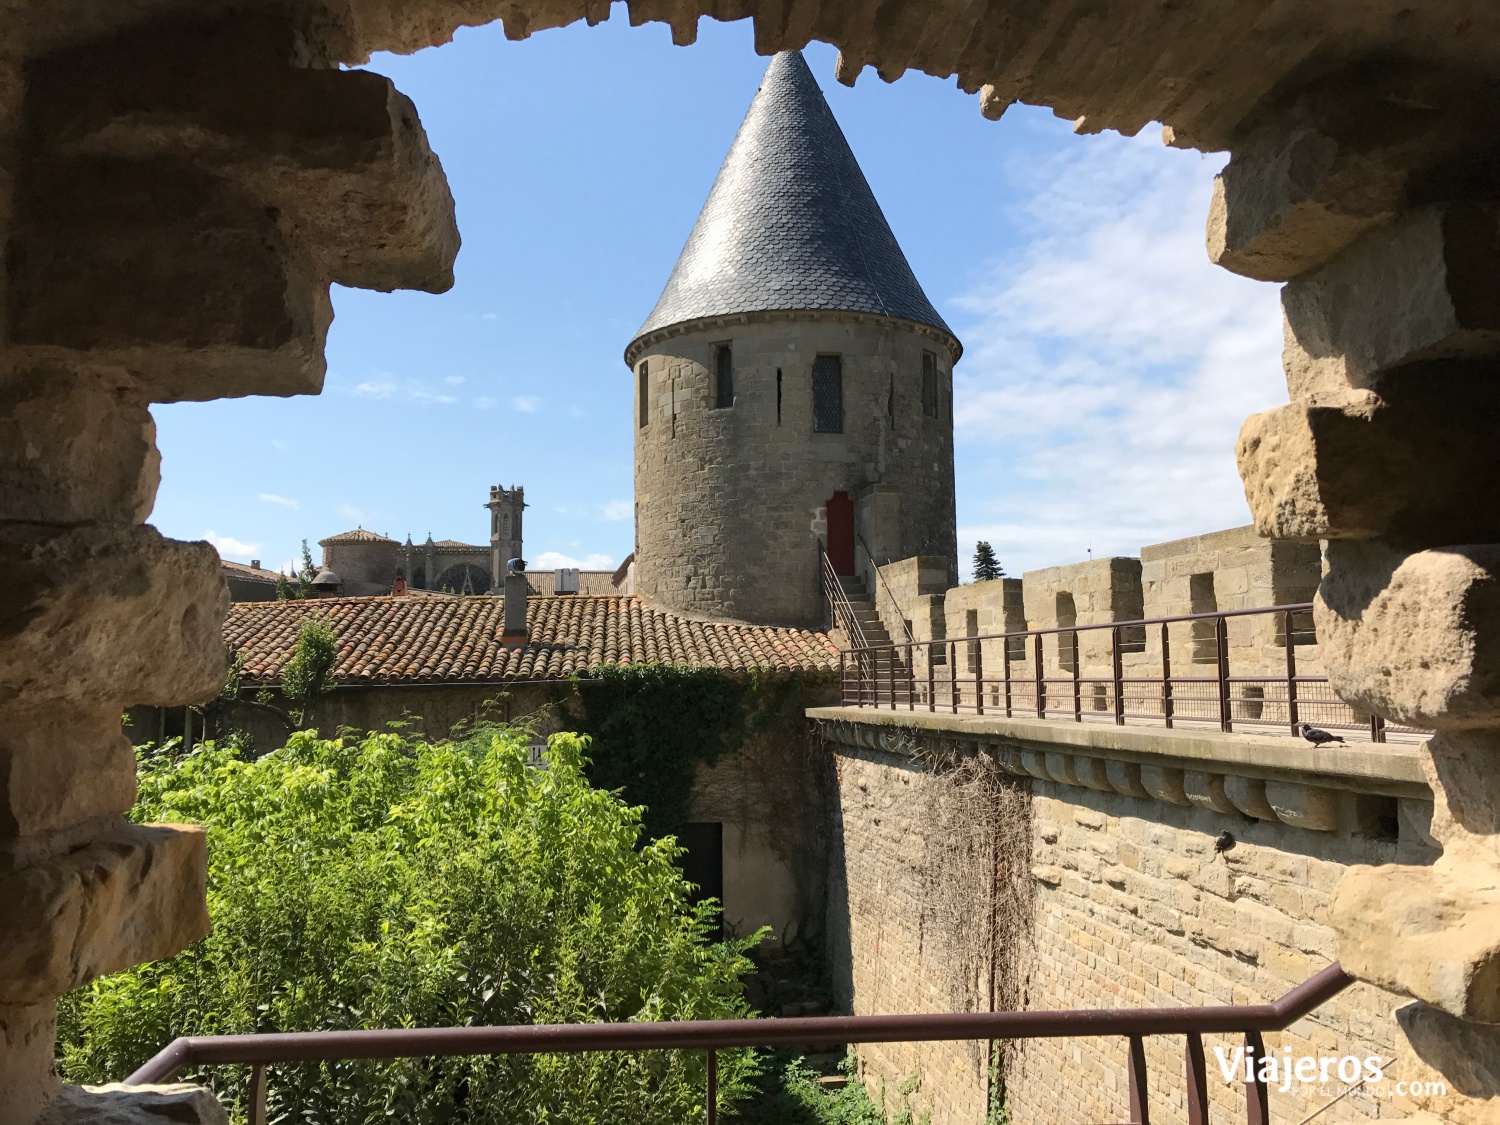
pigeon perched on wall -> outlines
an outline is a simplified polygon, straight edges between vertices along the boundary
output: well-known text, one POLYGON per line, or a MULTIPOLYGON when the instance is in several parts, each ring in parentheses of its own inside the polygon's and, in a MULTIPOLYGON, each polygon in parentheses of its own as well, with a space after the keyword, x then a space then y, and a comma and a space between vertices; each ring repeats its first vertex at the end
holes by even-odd
POLYGON ((1308 742, 1319 746, 1336 742, 1344 745, 1345 741, 1342 737, 1322 729, 1314 727, 1304 721, 1300 726, 1300 733, 1308 742))
POLYGON ((1236 844, 1236 839, 1230 832, 1224 831, 1216 838, 1214 847, 1216 854, 1222 854, 1234 848, 1236 844))

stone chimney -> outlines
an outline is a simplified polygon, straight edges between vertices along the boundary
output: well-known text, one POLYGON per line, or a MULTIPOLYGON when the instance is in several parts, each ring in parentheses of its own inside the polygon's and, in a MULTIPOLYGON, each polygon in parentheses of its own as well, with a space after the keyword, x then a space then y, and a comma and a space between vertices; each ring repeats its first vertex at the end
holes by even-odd
POLYGON ((525 645, 529 639, 527 628, 527 612, 529 583, 524 572, 525 564, 524 559, 514 558, 509 561, 504 581, 504 622, 501 640, 503 645, 510 646, 525 645))

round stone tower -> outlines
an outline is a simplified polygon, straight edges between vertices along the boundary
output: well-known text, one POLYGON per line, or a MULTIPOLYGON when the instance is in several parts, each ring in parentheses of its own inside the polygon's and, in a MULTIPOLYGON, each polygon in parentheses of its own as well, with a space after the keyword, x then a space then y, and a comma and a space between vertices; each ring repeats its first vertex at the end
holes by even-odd
POLYGON ((917 555, 944 557, 956 582, 956 553, 951 372, 962 346, 923 294, 811 72, 798 52, 775 55, 658 303, 624 353, 635 378, 636 577, 638 593, 668 609, 758 623, 817 627, 824 615, 819 556, 825 550, 839 574, 869 574, 869 565, 917 555))

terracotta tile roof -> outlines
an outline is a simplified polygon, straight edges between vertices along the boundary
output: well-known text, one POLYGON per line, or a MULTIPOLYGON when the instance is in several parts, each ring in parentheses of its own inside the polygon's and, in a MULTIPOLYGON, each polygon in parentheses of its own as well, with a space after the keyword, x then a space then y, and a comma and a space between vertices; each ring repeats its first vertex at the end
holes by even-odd
POLYGON ((532 597, 528 605, 529 644, 502 648, 503 599, 487 596, 432 598, 382 596, 232 604, 224 627, 225 641, 244 654, 244 678, 251 683, 276 680, 291 651, 302 617, 312 613, 328 614, 342 643, 334 675, 341 684, 364 685, 561 679, 615 663, 659 662, 740 670, 832 670, 837 668, 837 650, 825 634, 812 631, 686 619, 645 605, 637 598, 616 596, 532 597))
POLYGON ((337 543, 350 543, 354 542, 375 543, 387 543, 396 545, 397 541, 376 533, 359 528, 359 529, 344 532, 319 540, 320 546, 337 543))
POLYGON ((479 545, 448 539, 434 542, 434 546, 449 549, 460 549, 472 551, 487 551, 491 548, 487 545, 479 545))

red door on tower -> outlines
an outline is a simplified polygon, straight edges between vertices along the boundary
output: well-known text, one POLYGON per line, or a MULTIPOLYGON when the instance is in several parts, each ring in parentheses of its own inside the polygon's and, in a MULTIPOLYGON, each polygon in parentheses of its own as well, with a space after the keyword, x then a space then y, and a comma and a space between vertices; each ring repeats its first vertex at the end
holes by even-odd
POLYGON ((835 572, 840 575, 853 575, 855 571, 854 505, 847 492, 837 491, 827 502, 827 552, 835 572))

